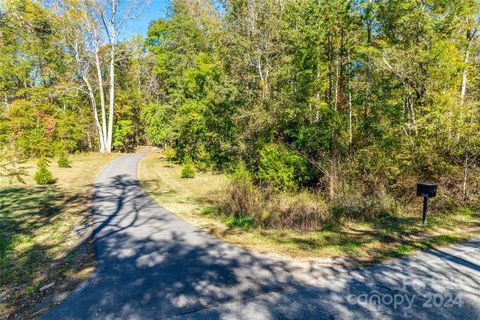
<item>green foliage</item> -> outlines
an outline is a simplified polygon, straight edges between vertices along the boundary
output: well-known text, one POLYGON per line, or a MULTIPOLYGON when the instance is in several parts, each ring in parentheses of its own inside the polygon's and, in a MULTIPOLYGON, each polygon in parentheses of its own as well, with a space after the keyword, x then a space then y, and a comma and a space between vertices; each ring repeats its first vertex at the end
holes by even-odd
POLYGON ((70 168, 71 166, 70 160, 67 157, 65 153, 66 152, 60 152, 58 158, 57 163, 60 168, 70 168))
POLYGON ((181 177, 184 178, 194 178, 196 174, 196 170, 194 165, 190 157, 186 157, 182 165, 181 172, 181 177))
POLYGON ((49 171, 48 166, 48 162, 45 158, 41 158, 38 162, 37 166, 38 168, 36 172, 35 171, 34 179, 36 183, 40 185, 44 185, 53 184, 55 181, 51 172, 49 171))
POLYGON ((243 182, 251 182, 252 180, 251 174, 249 170, 248 170, 244 161, 240 161, 232 175, 234 181, 243 182))
MULTIPOLYGON (((129 151, 142 144, 173 148, 176 160, 185 162, 188 155, 198 170, 230 170, 243 160, 251 175, 251 185, 264 184, 279 192, 313 188, 330 199, 341 197, 344 186, 362 186, 358 198, 380 188, 396 200, 411 203, 404 195, 412 194, 411 186, 415 180, 450 180, 453 203, 474 199, 478 191, 475 171, 480 163, 480 120, 478 102, 480 98, 479 27, 480 4, 475 1, 318 1, 259 1, 229 0, 218 6, 208 0, 195 7, 183 0, 173 0, 167 17, 151 22, 146 39, 138 37, 119 43, 115 77, 115 104, 113 146, 118 151, 129 151)), ((97 129, 92 124, 93 110, 80 75, 74 53, 65 41, 65 27, 72 23, 51 8, 31 0, 6 2, 0 18, 0 94, 2 101, 0 112, 0 146, 24 157, 51 157, 60 149, 68 153, 98 148, 97 129)), ((100 92, 92 67, 86 76, 92 77, 93 92, 100 92)), ((102 47, 99 58, 102 62, 108 60, 108 47, 102 47)), ((102 113, 99 107, 97 111, 101 123, 102 113)))
POLYGON ((224 217, 224 222, 230 227, 244 229, 248 229, 256 226, 258 224, 252 218, 246 217, 224 217))
POLYGON ((164 155, 167 159, 171 161, 175 159, 176 155, 176 153, 175 149, 171 148, 172 147, 167 147, 163 152, 164 155))
POLYGON ((316 189, 330 199, 341 198, 344 186, 361 186, 358 197, 364 197, 376 189, 384 190, 388 195, 409 203, 403 196, 411 193, 412 182, 420 179, 439 180, 451 173, 458 172, 455 181, 462 181, 461 172, 474 184, 472 170, 478 166, 480 121, 475 103, 480 98, 477 57, 480 53, 477 33, 480 5, 471 1, 442 1, 423 5, 413 1, 286 1, 282 6, 270 1, 247 2, 238 0, 226 1, 221 10, 209 3, 194 10, 182 0, 173 0, 169 17, 152 22, 145 42, 158 88, 151 91, 154 103, 144 108, 142 117, 148 140, 157 145, 169 145, 177 151, 177 159, 183 159, 187 153, 200 168, 234 168, 237 161, 245 161, 254 179, 252 183, 268 185, 277 191, 297 191, 302 188, 316 189), (465 71, 467 76, 466 96, 462 98, 459 91, 465 71))
MULTIPOLYGON (((214 16, 203 17, 200 26, 192 15, 188 6, 178 1, 173 1, 172 6, 174 13, 170 19, 162 19, 152 22, 148 31, 147 47, 157 60, 152 71, 162 84, 159 94, 161 104, 154 104, 147 107, 142 117, 149 141, 157 145, 166 144, 173 146, 177 152, 178 158, 182 159, 188 153, 200 167, 226 167, 232 153, 235 143, 233 119, 236 87, 226 73, 223 67, 222 53, 212 50, 211 36, 220 29, 214 16), (206 34, 201 25, 210 30, 206 34)), ((214 9, 205 3, 201 14, 210 15, 214 9)))
POLYGON ((166 105, 160 104, 150 104, 141 109, 140 118, 145 128, 145 133, 149 143, 152 145, 161 146, 159 145, 169 144, 174 141, 174 135, 171 126, 171 122, 172 108, 166 105))
POLYGON ((0 147, 6 146, 24 157, 52 157, 56 150, 52 146, 61 143, 65 149, 72 152, 84 148, 87 144, 85 140, 87 130, 86 123, 90 124, 90 114, 82 110, 84 98, 79 95, 78 84, 72 82, 68 76, 75 66, 68 63, 72 61, 60 40, 60 33, 58 29, 58 18, 52 10, 35 1, 27 0, 23 1, 10 1, 1 8, 0 31, 2 35, 0 42, 0 93, 4 108, 0 108, 0 147))
POLYGON ((113 137, 113 146, 118 150, 125 151, 129 151, 129 147, 133 146, 128 142, 133 132, 133 124, 132 120, 121 119, 121 120, 116 121, 115 126, 113 137))
POLYGON ((308 169, 305 160, 301 157, 292 153, 281 146, 275 145, 266 145, 260 152, 260 161, 257 176, 260 181, 265 184, 270 185, 277 191, 295 191, 301 183, 308 179, 307 173, 308 169))

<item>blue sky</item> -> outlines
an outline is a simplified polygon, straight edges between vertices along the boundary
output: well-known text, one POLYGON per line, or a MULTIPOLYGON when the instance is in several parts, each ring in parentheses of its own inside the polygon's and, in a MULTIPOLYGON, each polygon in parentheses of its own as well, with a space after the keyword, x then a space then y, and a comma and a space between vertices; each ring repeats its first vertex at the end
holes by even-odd
POLYGON ((129 23, 123 31, 122 39, 128 39, 135 35, 139 34, 145 36, 146 36, 147 31, 149 23, 153 20, 167 16, 166 15, 170 0, 151 0, 150 4, 145 7, 142 14, 138 20, 129 23))

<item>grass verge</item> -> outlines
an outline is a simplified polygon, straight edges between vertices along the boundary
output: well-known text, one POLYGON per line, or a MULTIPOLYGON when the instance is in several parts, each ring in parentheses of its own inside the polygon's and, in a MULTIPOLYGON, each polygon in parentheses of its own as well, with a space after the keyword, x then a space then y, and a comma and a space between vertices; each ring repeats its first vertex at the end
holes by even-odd
MULTIPOLYGON (((423 249, 446 245, 480 236, 480 213, 467 210, 461 210, 444 214, 433 214, 429 216, 429 227, 421 227, 421 215, 388 215, 362 223, 346 222, 342 226, 320 231, 309 232, 290 230, 269 230, 260 228, 250 218, 235 218, 222 215, 214 206, 214 199, 227 186, 229 179, 223 174, 199 173, 194 179, 181 179, 181 167, 162 158, 161 153, 151 153, 141 161, 138 170, 138 176, 144 187, 160 204, 196 226, 230 243, 257 253, 281 256, 305 260, 320 260, 343 259, 360 264, 369 264, 410 254, 423 249)), ((420 211, 421 199, 418 204, 420 211)))
POLYGON ((51 304, 61 300, 66 294, 89 276, 94 267, 89 240, 88 215, 91 211, 91 187, 97 173, 117 155, 92 153, 70 156, 72 168, 59 168, 55 160, 49 166, 57 183, 46 186, 37 186, 32 178, 36 168, 36 161, 31 161, 26 164, 27 175, 25 179, 27 184, 11 183, 4 179, 0 179, 0 318, 30 319, 39 317, 51 304))

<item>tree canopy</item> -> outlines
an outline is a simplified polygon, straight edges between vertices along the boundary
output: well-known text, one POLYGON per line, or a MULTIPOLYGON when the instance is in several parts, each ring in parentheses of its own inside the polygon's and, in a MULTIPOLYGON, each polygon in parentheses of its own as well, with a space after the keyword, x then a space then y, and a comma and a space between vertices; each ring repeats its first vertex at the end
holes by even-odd
POLYGON ((25 156, 47 156, 57 151, 111 150, 128 151, 142 143, 174 149, 178 162, 189 158, 197 167, 231 171, 243 162, 256 183, 287 192, 309 187, 332 197, 346 188, 362 188, 362 192, 385 191, 401 197, 415 180, 448 180, 457 198, 466 200, 476 187, 479 146, 479 63, 478 20, 480 5, 478 1, 412 0, 234 0, 172 0, 167 17, 152 21, 145 38, 139 36, 121 42, 110 34, 117 26, 107 17, 111 10, 101 11, 101 0, 41 2, 29 0, 9 0, 0 10, 0 92, 2 99, 0 126, 0 144, 25 156), (102 31, 102 20, 112 23, 102 31), (111 149, 107 139, 111 134, 111 149))

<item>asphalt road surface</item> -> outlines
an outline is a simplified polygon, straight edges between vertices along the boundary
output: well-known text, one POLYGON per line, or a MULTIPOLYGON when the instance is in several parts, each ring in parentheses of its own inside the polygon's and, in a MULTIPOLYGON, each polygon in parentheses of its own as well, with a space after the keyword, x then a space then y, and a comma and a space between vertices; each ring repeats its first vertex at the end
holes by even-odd
POLYGON ((442 249, 423 252, 416 255, 365 268, 355 269, 297 262, 255 255, 225 243, 199 230, 157 204, 136 181, 136 165, 145 154, 132 154, 116 159, 97 176, 94 192, 94 241, 97 266, 93 276, 45 315, 44 319, 242 319, 472 319, 480 320, 480 239, 442 249))

